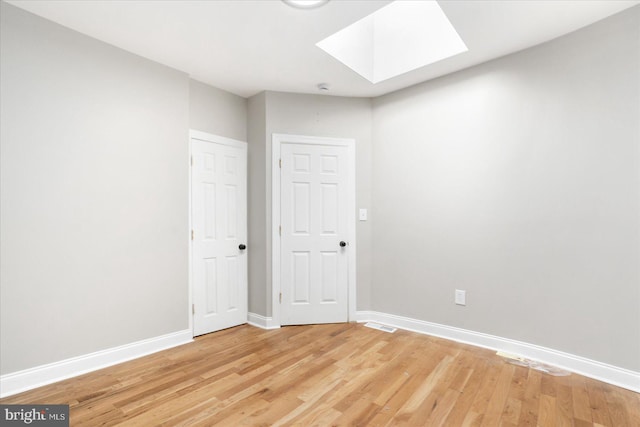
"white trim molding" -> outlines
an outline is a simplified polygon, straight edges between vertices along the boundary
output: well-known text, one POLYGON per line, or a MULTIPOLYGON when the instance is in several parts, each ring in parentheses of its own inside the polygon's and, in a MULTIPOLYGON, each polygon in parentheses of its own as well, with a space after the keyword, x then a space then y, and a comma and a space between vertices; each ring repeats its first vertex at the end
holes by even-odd
POLYGON ((0 397, 5 397, 35 388, 80 375, 117 364, 188 343, 193 341, 191 328, 184 330, 140 341, 96 352, 8 374, 0 376, 0 397))
POLYGON ((272 317, 267 317, 254 313, 248 312, 248 323, 253 326, 268 330, 273 329, 279 329, 281 325, 279 325, 274 322, 272 317))
POLYGON ((189 133, 190 139, 201 140, 201 141, 210 142, 231 146, 242 149, 247 149, 247 142, 234 139, 196 130, 190 129, 189 133))
POLYGON ((640 373, 549 348, 505 338, 449 326, 375 311, 358 311, 356 317, 358 322, 375 322, 414 332, 443 338, 458 342, 475 346, 522 356, 529 359, 545 363, 588 377, 640 393, 640 373))

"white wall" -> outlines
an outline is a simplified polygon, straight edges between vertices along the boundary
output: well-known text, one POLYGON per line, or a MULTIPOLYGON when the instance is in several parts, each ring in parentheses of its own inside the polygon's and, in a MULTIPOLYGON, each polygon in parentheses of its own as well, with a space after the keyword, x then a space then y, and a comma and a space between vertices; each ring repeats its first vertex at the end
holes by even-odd
POLYGON ((0 121, 0 373, 5 374, 187 329, 188 325, 188 133, 190 126, 244 140, 246 127, 246 99, 189 80, 187 75, 128 53, 1 2, 0 121))
POLYGON ((555 41, 374 100, 373 214, 374 221, 372 309, 541 345, 640 372, 640 164, 640 6, 618 15, 555 41), (454 305, 454 289, 467 289, 467 307, 454 305))
POLYGON ((201 131, 242 141, 247 141, 247 100, 241 97, 198 81, 189 79, 189 124, 191 129, 201 131))

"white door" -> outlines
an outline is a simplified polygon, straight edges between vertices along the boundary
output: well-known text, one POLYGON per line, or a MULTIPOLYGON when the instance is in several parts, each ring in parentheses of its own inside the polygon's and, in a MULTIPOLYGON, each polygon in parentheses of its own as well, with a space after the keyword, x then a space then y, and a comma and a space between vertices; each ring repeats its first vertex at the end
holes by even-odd
POLYGON ((247 322, 246 184, 247 143, 210 135, 192 132, 191 141, 192 165, 191 172, 192 258, 192 273, 194 336, 242 324, 247 322))
POLYGON ((280 205, 281 227, 280 277, 281 283, 281 325, 347 322, 348 318, 348 267, 349 263, 348 196, 348 163, 346 146, 285 143, 281 146, 280 205))

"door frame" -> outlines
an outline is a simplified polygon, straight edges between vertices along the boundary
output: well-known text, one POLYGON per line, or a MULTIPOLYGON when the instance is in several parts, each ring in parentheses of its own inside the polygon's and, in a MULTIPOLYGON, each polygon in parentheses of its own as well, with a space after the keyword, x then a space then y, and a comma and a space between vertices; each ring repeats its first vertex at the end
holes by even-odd
POLYGON ((272 261, 271 265, 272 311, 272 318, 273 326, 281 327, 280 307, 281 277, 281 247, 280 228, 281 178, 280 169, 281 147, 285 143, 298 144, 323 145, 342 146, 347 148, 347 162, 349 170, 347 175, 347 223, 349 248, 347 252, 348 274, 348 295, 347 299, 348 313, 347 321, 356 321, 356 201, 355 170, 356 166, 355 151, 355 139, 347 138, 336 138, 272 133, 272 142, 271 188, 272 196, 271 201, 272 207, 271 228, 271 249, 272 261))
MULTIPOLYGON (((189 322, 189 328, 193 337, 195 337, 194 324, 194 315, 193 308, 194 304, 193 263, 193 241, 191 237, 193 228, 192 215, 192 193, 193 189, 192 178, 192 166, 193 162, 192 141, 197 140, 231 146, 248 150, 248 145, 246 142, 204 132, 190 129, 188 143, 189 148, 188 167, 188 267, 188 303, 187 310, 189 322)), ((247 195, 248 193, 248 169, 246 178, 247 186, 247 195)), ((244 224, 247 230, 247 242, 248 240, 248 224, 244 224)), ((248 273, 247 275, 247 288, 248 286, 248 273)))

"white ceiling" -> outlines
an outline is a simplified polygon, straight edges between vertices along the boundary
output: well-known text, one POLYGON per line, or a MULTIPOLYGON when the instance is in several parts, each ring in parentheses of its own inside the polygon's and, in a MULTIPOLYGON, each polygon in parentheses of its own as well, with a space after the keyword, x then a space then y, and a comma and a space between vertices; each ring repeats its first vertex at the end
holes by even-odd
POLYGON ((332 0, 323 7, 305 10, 291 8, 279 0, 139 1, 8 0, 9 3, 92 37, 187 73, 193 78, 247 98, 264 90, 306 93, 318 93, 318 83, 329 83, 331 95, 373 97, 397 90, 544 42, 570 32, 640 3, 640 0, 568 0, 438 1, 442 8, 468 47, 468 52, 376 84, 371 83, 317 47, 317 42, 388 4, 390 0, 332 0))

